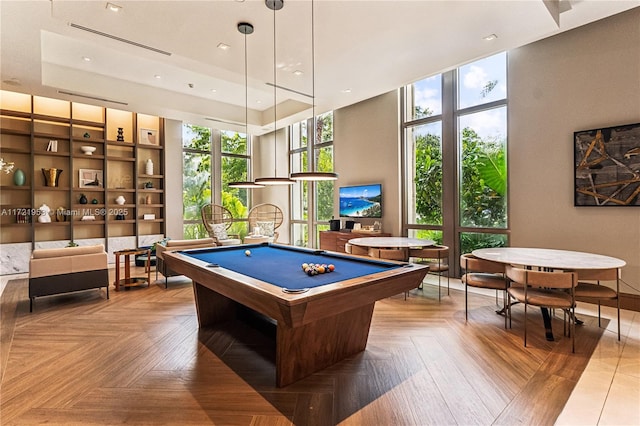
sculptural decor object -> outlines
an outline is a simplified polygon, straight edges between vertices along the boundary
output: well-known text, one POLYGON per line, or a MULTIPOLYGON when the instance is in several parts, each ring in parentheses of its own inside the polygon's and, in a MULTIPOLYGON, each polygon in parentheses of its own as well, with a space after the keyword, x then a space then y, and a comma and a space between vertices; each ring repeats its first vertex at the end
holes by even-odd
POLYGON ((62 169, 52 168, 41 168, 44 178, 45 182, 45 186, 54 187, 58 187, 58 183, 60 175, 63 171, 62 169))
POLYGON ((122 127, 118 127, 117 130, 117 141, 120 142, 124 142, 123 128, 122 127))
POLYGON ((103 183, 103 171, 95 169, 79 169, 79 188, 92 187, 102 187, 103 183))

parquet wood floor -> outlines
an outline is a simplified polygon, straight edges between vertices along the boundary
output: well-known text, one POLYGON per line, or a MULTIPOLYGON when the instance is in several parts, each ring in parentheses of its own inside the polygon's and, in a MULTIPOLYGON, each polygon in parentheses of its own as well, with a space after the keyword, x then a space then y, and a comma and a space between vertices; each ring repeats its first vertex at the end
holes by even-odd
POLYGON ((528 348, 522 347, 522 309, 515 308, 513 328, 505 331, 503 317, 495 315, 495 298, 471 294, 469 322, 464 321, 464 293, 454 290, 438 304, 436 287, 425 285, 424 291, 414 290, 406 301, 402 295, 377 302, 367 349, 363 352, 285 388, 275 388, 274 344, 271 327, 235 323, 219 328, 198 330, 190 281, 172 279, 168 289, 161 285, 115 292, 107 302, 103 292, 96 290, 35 300, 34 313, 29 313, 26 280, 10 281, 2 297, 0 424, 5 425, 51 424, 58 425, 315 425, 423 425, 554 424, 602 334, 596 319, 584 316, 585 325, 577 329, 576 354, 571 354, 570 339, 562 336, 562 318, 555 319, 556 342, 546 342, 539 315, 532 315, 528 348))

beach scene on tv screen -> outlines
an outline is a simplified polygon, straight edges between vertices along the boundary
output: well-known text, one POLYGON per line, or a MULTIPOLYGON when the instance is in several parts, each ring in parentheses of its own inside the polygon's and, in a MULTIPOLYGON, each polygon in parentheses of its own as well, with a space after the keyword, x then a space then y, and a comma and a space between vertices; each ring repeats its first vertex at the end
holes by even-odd
POLYGON ((381 197, 381 185, 377 184, 375 185, 370 185, 346 187, 341 187, 339 191, 340 205, 340 216, 347 217, 360 217, 379 218, 382 216, 381 197))

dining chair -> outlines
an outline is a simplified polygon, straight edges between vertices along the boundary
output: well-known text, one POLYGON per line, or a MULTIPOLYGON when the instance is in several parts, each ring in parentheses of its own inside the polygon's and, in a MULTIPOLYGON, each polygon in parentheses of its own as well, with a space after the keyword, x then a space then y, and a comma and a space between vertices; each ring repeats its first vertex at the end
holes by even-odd
MULTIPOLYGON (((524 304, 524 344, 526 348, 527 338, 527 309, 529 305, 553 309, 562 309, 564 313, 563 317, 564 327, 564 335, 567 335, 567 312, 569 312, 569 334, 572 339, 572 352, 575 353, 575 290, 578 281, 576 272, 555 272, 539 271, 517 268, 511 265, 506 265, 506 275, 509 281, 520 285, 511 285, 507 290, 509 296, 524 304)), ((508 309, 509 321, 511 325, 512 314, 510 303, 508 309)))
POLYGON ((465 286, 465 321, 468 321, 468 286, 477 288, 490 289, 496 290, 496 305, 498 302, 497 292, 502 290, 503 300, 503 305, 502 310, 505 320, 505 328, 507 328, 507 304, 509 299, 507 293, 508 281, 505 275, 505 264, 481 259, 469 253, 460 256, 460 265, 464 272, 461 278, 461 280, 465 286))
POLYGON ((578 275, 578 283, 575 289, 575 295, 576 299, 592 303, 596 302, 598 306, 598 326, 601 327, 601 300, 616 300, 618 327, 618 341, 620 341, 620 303, 619 292, 620 270, 617 268, 609 268, 607 269, 584 269, 575 271, 578 275), (615 290, 601 283, 604 281, 615 281, 616 285, 615 290), (592 282, 585 282, 582 280, 590 281, 592 282))
POLYGON ((446 272, 447 280, 447 295, 449 295, 450 290, 449 273, 449 258, 450 250, 448 246, 440 245, 431 246, 422 248, 409 248, 409 258, 415 258, 419 260, 413 262, 416 263, 429 266, 429 273, 434 273, 438 275, 438 299, 441 300, 441 283, 442 275, 446 272))

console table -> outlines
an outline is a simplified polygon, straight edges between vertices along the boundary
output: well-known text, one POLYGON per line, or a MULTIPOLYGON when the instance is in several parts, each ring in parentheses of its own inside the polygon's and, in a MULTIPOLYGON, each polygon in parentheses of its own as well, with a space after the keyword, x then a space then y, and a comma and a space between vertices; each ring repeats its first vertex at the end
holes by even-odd
POLYGON ((320 249, 325 250, 343 253, 346 253, 345 246, 350 239, 365 237, 390 237, 391 233, 375 232, 368 232, 354 231, 350 232, 336 231, 320 231, 320 249))

